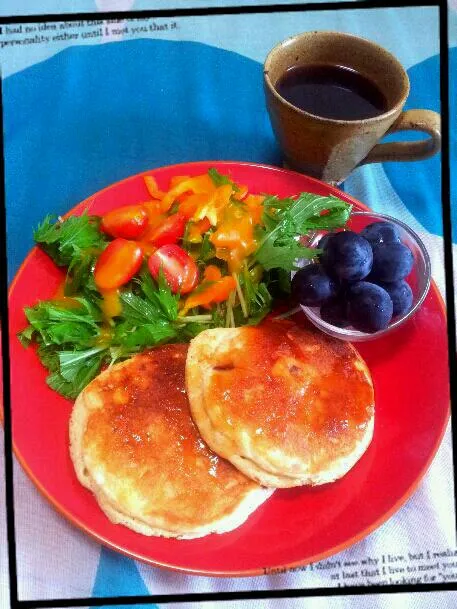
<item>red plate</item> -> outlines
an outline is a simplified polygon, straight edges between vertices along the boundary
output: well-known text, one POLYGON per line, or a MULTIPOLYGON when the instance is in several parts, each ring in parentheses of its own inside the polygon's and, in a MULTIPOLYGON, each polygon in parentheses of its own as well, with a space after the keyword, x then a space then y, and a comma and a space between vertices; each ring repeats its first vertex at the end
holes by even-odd
MULTIPOLYGON (((420 310, 406 325, 386 338, 356 345, 372 373, 376 395, 376 420, 374 438, 367 452, 353 469, 341 480, 321 487, 279 490, 238 529, 231 533, 184 541, 142 536, 120 525, 113 525, 99 508, 91 493, 80 485, 75 475, 68 451, 68 425, 72 404, 48 388, 45 382, 46 372, 31 349, 23 349, 15 334, 25 326, 23 307, 52 296, 63 276, 44 253, 35 249, 27 256, 10 289, 10 331, 13 426, 15 452, 24 469, 39 489, 64 516, 102 543, 135 558, 156 565, 196 574, 233 576, 263 574, 265 569, 304 564, 322 559, 355 543, 384 522, 410 497, 430 464, 442 438, 449 415, 449 390, 447 336, 444 305, 434 284, 420 310)), ((199 162, 156 169, 146 173, 155 175, 160 189, 166 189, 172 175, 197 175, 214 166, 240 183, 247 184, 251 192, 268 192, 284 197, 303 191, 336 195, 362 210, 367 208, 340 191, 316 180, 282 169, 245 163, 199 162)), ((141 173, 98 192, 72 211, 79 212, 89 204, 91 213, 103 213, 114 207, 143 201, 149 198, 141 173)))

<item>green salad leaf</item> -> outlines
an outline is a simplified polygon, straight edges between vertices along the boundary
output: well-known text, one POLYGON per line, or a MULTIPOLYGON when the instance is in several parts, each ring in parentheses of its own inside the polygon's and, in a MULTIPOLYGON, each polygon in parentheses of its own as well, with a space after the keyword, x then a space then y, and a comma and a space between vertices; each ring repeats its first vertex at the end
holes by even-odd
POLYGON ((209 168, 208 173, 215 186, 219 187, 220 186, 230 184, 235 192, 239 192, 239 187, 227 176, 222 174, 215 168, 209 168))
POLYGON ((46 381, 49 386, 67 398, 74 399, 86 386, 99 373, 107 353, 107 349, 103 347, 95 347, 81 351, 61 351, 57 353, 59 364, 59 370, 53 372, 47 377, 46 381))
POLYGON ((90 251, 94 254, 99 254, 107 244, 107 240, 100 230, 100 217, 90 216, 85 212, 80 216, 71 216, 63 220, 47 215, 34 232, 34 240, 53 260, 59 266, 73 267, 78 266, 82 254, 90 251))
POLYGON ((24 308, 29 325, 17 336, 23 345, 27 346, 34 341, 38 344, 37 354, 40 360, 50 373, 47 379, 49 386, 68 398, 75 398, 83 387, 98 374, 107 352, 106 347, 98 344, 101 334, 102 315, 100 309, 82 296, 71 300, 70 305, 56 301, 43 301, 34 306, 24 308))
POLYGON ((101 311, 89 301, 83 297, 73 299, 74 305, 70 306, 56 301, 42 301, 33 307, 26 307, 24 311, 29 324, 18 336, 23 345, 28 346, 33 339, 44 345, 63 345, 70 344, 76 347, 93 343, 98 338, 100 331, 99 323, 102 319, 101 311))
POLYGON ((267 270, 278 268, 291 271, 297 268, 296 261, 301 258, 311 258, 315 256, 316 251, 301 244, 300 240, 301 236, 315 230, 331 230, 345 225, 351 212, 351 206, 338 198, 321 196, 310 193, 301 193, 296 199, 290 198, 280 199, 274 196, 266 197, 263 204, 264 208, 263 221, 265 228, 259 231, 260 243, 255 253, 255 259, 267 270))
POLYGON ((145 347, 155 346, 175 339, 178 333, 173 323, 178 317, 178 304, 179 296, 172 293, 161 271, 156 285, 147 270, 143 269, 139 278, 132 282, 132 287, 121 292, 120 297, 122 304, 122 312, 120 316, 120 323, 116 326, 112 341, 114 345, 124 348, 121 352, 124 357, 145 347), (133 291, 137 287, 137 294, 133 291))
POLYGON ((49 215, 38 226, 34 233, 34 240, 52 259, 59 267, 67 267, 67 274, 64 291, 66 296, 70 296, 96 289, 93 282, 93 267, 98 256, 108 243, 104 235, 100 230, 100 218, 96 216, 90 216, 85 212, 80 216, 71 216, 62 220, 49 215))

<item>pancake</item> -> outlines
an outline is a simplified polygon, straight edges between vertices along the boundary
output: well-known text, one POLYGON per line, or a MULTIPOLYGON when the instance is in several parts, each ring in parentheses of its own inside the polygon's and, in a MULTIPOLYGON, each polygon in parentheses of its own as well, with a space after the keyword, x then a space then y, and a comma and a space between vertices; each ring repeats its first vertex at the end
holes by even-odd
POLYGON ((338 479, 350 470, 366 450, 372 439, 374 424, 374 392, 369 372, 365 363, 352 345, 332 338, 311 327, 300 327, 289 321, 266 321, 259 326, 206 330, 191 341, 186 364, 186 385, 193 418, 203 438, 214 451, 227 459, 246 475, 263 485, 273 487, 287 487, 324 484, 338 479))
POLYGON ((120 523, 142 534, 184 538, 200 537, 213 532, 222 533, 238 527, 272 493, 248 478, 228 462, 213 453, 201 438, 192 420, 185 388, 185 363, 188 345, 168 345, 151 350, 118 364, 103 372, 82 391, 75 403, 70 422, 70 452, 79 481, 93 492, 101 508, 114 523, 120 523))

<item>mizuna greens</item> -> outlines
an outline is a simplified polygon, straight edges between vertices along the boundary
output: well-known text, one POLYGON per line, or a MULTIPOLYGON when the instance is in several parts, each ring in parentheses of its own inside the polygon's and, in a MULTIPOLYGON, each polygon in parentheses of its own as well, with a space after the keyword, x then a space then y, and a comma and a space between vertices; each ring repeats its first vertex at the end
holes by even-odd
POLYGON ((28 325, 17 337, 25 347, 36 343, 38 357, 49 372, 47 384, 62 395, 72 399, 105 367, 141 351, 167 342, 186 342, 206 328, 256 325, 271 311, 275 297, 290 293, 290 272, 296 268, 297 259, 314 257, 317 252, 301 244, 300 238, 317 230, 330 230, 345 226, 352 206, 335 197, 327 197, 306 193, 282 199, 275 196, 249 194, 247 188, 212 168, 204 176, 175 178, 168 191, 160 191, 152 175, 144 178, 152 199, 144 204, 145 213, 135 205, 135 214, 143 213, 144 226, 134 239, 141 251, 142 264, 136 273, 111 290, 99 289, 94 273, 101 255, 116 240, 127 241, 112 230, 107 233, 103 218, 86 214, 61 219, 47 216, 34 232, 34 240, 66 274, 63 290, 56 297, 25 308, 28 325), (180 261, 164 254, 181 249, 196 268, 196 276, 184 294, 182 277, 176 276, 180 261), (153 259, 162 252, 160 265, 153 259))

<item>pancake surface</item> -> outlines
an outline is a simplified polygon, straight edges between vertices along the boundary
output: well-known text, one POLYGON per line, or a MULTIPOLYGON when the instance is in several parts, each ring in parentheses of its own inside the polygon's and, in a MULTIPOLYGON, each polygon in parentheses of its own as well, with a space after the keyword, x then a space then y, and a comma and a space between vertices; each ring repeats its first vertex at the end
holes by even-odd
POLYGON ((86 387, 77 398, 70 421, 70 452, 79 481, 94 493, 101 507, 112 521, 123 524, 143 534, 185 538, 199 537, 214 532, 225 532, 238 526, 272 493, 246 477, 228 462, 214 454, 201 438, 192 420, 185 388, 185 363, 188 345, 166 345, 138 355, 103 372, 86 387))
POLYGON ((239 470, 265 486, 286 487, 323 484, 340 478, 356 463, 371 442, 374 424, 374 393, 369 371, 355 348, 348 343, 331 338, 313 328, 299 327, 289 321, 264 321, 260 326, 229 329, 210 329, 199 334, 190 344, 186 366, 186 382, 192 415, 203 438, 213 450, 233 463, 239 470))

